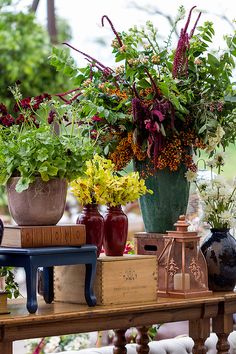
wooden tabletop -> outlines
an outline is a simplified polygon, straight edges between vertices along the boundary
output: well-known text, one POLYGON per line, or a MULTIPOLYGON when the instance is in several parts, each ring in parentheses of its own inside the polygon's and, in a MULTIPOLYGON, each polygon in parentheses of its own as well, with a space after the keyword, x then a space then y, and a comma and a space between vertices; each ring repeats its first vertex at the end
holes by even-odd
POLYGON ((19 300, 9 301, 9 307, 10 314, 0 315, 0 326, 5 326, 5 336, 8 332, 7 338, 13 340, 27 338, 33 338, 35 335, 33 329, 26 335, 25 330, 37 327, 38 331, 38 336, 50 335, 54 335, 92 331, 119 328, 127 328, 145 325, 145 326, 159 323, 175 321, 196 319, 201 317, 203 309, 208 317, 214 316, 219 302, 224 301, 224 294, 218 294, 216 293, 210 296, 200 298, 182 299, 173 299, 159 298, 156 302, 131 305, 121 305, 88 307, 87 305, 82 305, 63 303, 46 304, 40 300, 39 303, 39 308, 36 314, 29 314, 24 305, 25 300, 19 300), (10 333, 10 328, 16 328, 18 325, 21 329, 20 333, 14 330, 14 338, 10 333))
MULTIPOLYGON (((156 302, 128 305, 98 306, 92 307, 91 306, 56 302, 52 304, 46 304, 43 300, 39 299, 39 310, 34 314, 29 314, 25 305, 26 299, 14 300, 9 300, 8 308, 11 314, 4 314, 0 315, 0 353, 8 354, 12 354, 12 342, 16 340, 85 332, 114 329, 118 337, 117 343, 117 353, 123 353, 124 345, 122 341, 126 330, 131 327, 135 327, 142 331, 143 335, 147 337, 146 333, 149 327, 154 324, 185 320, 189 320, 190 326, 190 335, 195 341, 195 346, 192 353, 198 353, 201 347, 204 347, 204 342, 210 332, 210 317, 214 320, 217 333, 226 333, 222 340, 223 346, 227 346, 227 339, 226 335, 232 329, 230 319, 234 310, 236 311, 236 293, 231 292, 229 293, 214 293, 208 296, 188 299, 164 298, 159 298, 156 302)), ((139 349, 139 353, 147 353, 147 344, 140 344, 143 349, 139 349)), ((226 351, 219 351, 219 353, 226 353, 226 351)))

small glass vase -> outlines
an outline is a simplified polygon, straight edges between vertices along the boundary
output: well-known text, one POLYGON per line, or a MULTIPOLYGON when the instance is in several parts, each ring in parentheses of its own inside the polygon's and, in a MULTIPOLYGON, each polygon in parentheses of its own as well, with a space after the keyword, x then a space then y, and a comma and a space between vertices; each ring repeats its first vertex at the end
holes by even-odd
POLYGON ((117 206, 108 206, 107 211, 104 217, 104 240, 103 245, 106 256, 123 256, 126 244, 128 233, 128 219, 126 215, 123 211, 120 204, 117 206))
POLYGON ((97 204, 88 204, 83 207, 83 209, 81 213, 77 219, 76 224, 84 224, 86 228, 86 243, 88 244, 92 244, 97 246, 97 258, 100 255, 102 247, 104 232, 104 221, 103 216, 99 213, 97 204))
POLYGON ((215 291, 233 291, 235 287, 236 283, 236 242, 235 238, 231 235, 228 228, 224 229, 219 229, 211 228, 210 233, 203 242, 201 248, 203 254, 206 260, 208 269, 208 277, 209 289, 215 291))

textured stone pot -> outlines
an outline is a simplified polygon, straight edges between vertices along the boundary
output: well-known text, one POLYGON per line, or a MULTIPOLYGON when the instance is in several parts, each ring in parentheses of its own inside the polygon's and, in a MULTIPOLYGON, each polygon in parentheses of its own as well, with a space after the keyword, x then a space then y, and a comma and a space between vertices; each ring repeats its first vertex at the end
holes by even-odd
POLYGON ((56 178, 45 182, 39 177, 36 178, 35 182, 31 183, 28 189, 20 193, 16 192, 15 187, 20 177, 11 177, 7 184, 7 191, 9 212, 14 220, 18 225, 56 225, 61 218, 64 212, 67 190, 67 183, 66 179, 62 179, 56 178))
POLYGON ((230 291, 234 290, 236 283, 236 241, 234 237, 229 233, 229 229, 211 229, 210 233, 202 243, 201 248, 203 254, 206 260, 208 269, 208 277, 209 289, 215 291, 230 291))

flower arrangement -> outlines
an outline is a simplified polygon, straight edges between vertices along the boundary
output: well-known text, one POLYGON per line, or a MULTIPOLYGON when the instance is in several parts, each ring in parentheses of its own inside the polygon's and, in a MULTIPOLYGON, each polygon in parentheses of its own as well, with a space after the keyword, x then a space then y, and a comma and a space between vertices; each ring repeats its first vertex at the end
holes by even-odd
POLYGON ((173 172, 183 163, 193 171, 197 170, 192 158, 192 150, 202 149, 211 155, 220 144, 225 148, 230 143, 235 141, 235 121, 236 117, 235 100, 235 87, 232 81, 232 71, 235 65, 236 47, 236 33, 224 36, 227 49, 220 49, 213 53, 210 48, 214 35, 214 28, 212 22, 206 22, 197 28, 201 14, 197 15, 190 30, 190 22, 195 6, 190 10, 185 24, 182 28, 176 49, 172 45, 172 36, 177 25, 185 16, 184 7, 180 8, 173 27, 167 39, 161 44, 156 27, 149 21, 140 29, 135 26, 126 31, 118 32, 107 15, 102 17, 102 25, 108 22, 115 36, 111 46, 116 62, 121 64, 113 68, 108 67, 98 60, 65 42, 65 44, 83 55, 88 62, 86 67, 78 68, 72 59, 62 52, 54 49, 51 60, 55 67, 72 77, 77 88, 73 91, 58 95, 66 103, 76 106, 80 121, 85 123, 89 133, 100 146, 104 155, 113 161, 117 170, 124 168, 133 157, 139 160, 149 159, 155 169, 163 169, 167 167, 173 172))
POLYGON ((16 187, 17 192, 21 192, 28 188, 29 184, 33 182, 36 176, 40 176, 44 182, 56 177, 65 178, 69 181, 77 177, 83 172, 85 161, 93 156, 94 149, 93 142, 90 138, 81 136, 83 128, 75 124, 75 119, 73 110, 65 110, 62 104, 54 99, 49 95, 45 94, 32 98, 29 97, 22 99, 18 84, 11 90, 16 100, 16 103, 13 108, 15 116, 8 112, 5 104, 0 104, 0 159, 1 163, 0 180, 0 184, 5 185, 10 177, 15 176, 20 177, 16 187))
POLYGON ((75 334, 59 336, 41 338, 28 340, 26 344, 26 349, 28 354, 48 354, 54 352, 60 352, 64 351, 77 350, 86 348, 90 347, 91 343, 90 336, 89 338, 89 333, 83 333, 81 334, 75 334))
POLYGON ((199 195, 203 205, 203 210, 204 216, 203 221, 207 222, 212 228, 219 229, 223 229, 230 228, 235 226, 236 208, 236 185, 235 181, 231 184, 227 183, 220 173, 223 165, 224 165, 224 159, 221 153, 215 155, 213 159, 207 161, 207 165, 211 168, 211 180, 198 180, 196 172, 189 171, 185 174, 189 182, 194 182, 199 193, 199 195), (217 174, 213 173, 213 168, 217 168, 217 174))
POLYGON ((80 177, 71 182, 71 191, 82 205, 94 203, 97 204, 108 204, 111 206, 123 205, 136 200, 142 195, 146 193, 152 193, 152 191, 148 190, 143 179, 140 179, 138 172, 132 172, 120 177, 115 171, 115 165, 110 160, 95 154, 92 160, 86 162, 85 176, 80 177))

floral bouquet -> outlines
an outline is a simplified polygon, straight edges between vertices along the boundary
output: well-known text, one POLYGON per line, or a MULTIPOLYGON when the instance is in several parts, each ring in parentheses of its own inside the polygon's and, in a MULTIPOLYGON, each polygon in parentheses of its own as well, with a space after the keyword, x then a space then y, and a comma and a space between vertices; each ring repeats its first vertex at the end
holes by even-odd
POLYGON ((161 43, 157 29, 149 20, 145 27, 139 28, 135 26, 126 31, 117 31, 108 16, 102 16, 102 25, 108 22, 115 36, 111 46, 117 66, 110 68, 94 57, 66 43, 70 47, 83 55, 88 62, 86 67, 78 68, 72 59, 58 49, 54 49, 51 60, 55 67, 72 77, 76 86, 76 90, 57 95, 66 103, 76 106, 80 124, 86 124, 87 132, 99 145, 102 153, 113 161, 117 170, 124 168, 133 158, 141 161, 148 158, 155 170, 168 168, 175 172, 183 162, 192 172, 197 170, 192 158, 192 149, 203 149, 211 154, 220 144, 225 148, 228 144, 235 141, 235 87, 232 81, 232 71, 235 67, 236 45, 236 33, 224 36, 226 46, 224 50, 219 49, 213 53, 210 48, 214 35, 214 28, 212 22, 204 22, 199 27, 201 12, 196 15, 190 28, 190 23, 195 5, 190 11, 182 28, 176 49, 172 45, 172 37, 177 25, 185 16, 184 7, 180 8, 168 37, 161 43))
POLYGON ((236 185, 235 181, 231 184, 227 183, 225 179, 220 175, 222 166, 224 165, 224 160, 222 154, 216 154, 213 159, 208 161, 207 164, 211 169, 211 180, 198 180, 196 172, 188 171, 186 174, 187 179, 194 182, 197 188, 203 206, 203 210, 204 214, 203 221, 207 222, 213 229, 224 229, 231 228, 235 226, 236 209, 236 185), (217 168, 217 174, 213 173, 213 168, 217 168))
POLYGON ((114 164, 108 159, 103 158, 96 153, 92 160, 87 161, 86 164, 85 176, 80 177, 71 182, 71 191, 82 205, 91 204, 108 204, 111 206, 123 205, 136 200, 142 195, 146 193, 152 193, 152 191, 147 189, 144 179, 140 179, 138 172, 132 172, 122 176, 117 175, 114 164))

